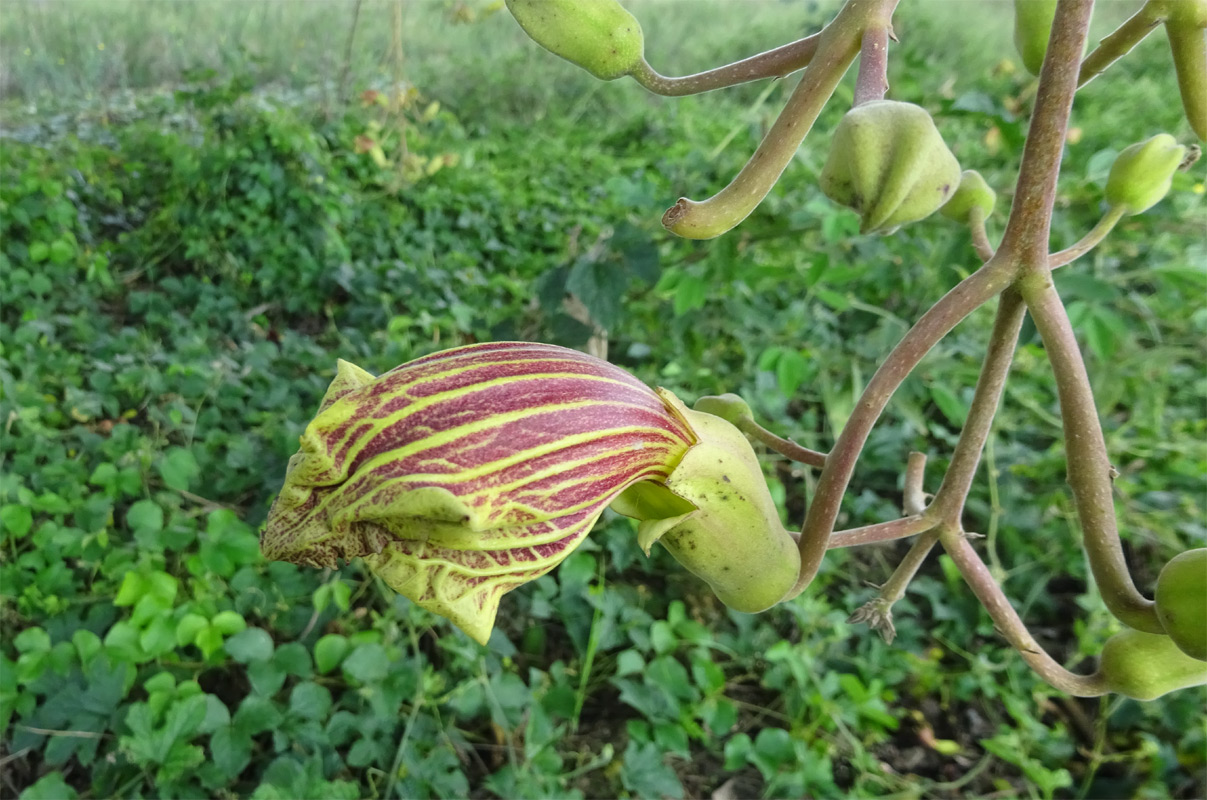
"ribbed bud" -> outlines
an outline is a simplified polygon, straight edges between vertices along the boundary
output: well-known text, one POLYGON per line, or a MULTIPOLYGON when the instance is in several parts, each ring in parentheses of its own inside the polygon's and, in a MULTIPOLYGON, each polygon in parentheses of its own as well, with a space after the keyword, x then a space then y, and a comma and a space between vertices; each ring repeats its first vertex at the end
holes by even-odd
POLYGON ((1172 135, 1161 133, 1143 142, 1126 147, 1116 158, 1109 173, 1105 190, 1106 201, 1112 206, 1123 208, 1130 215, 1139 214, 1159 202, 1171 189, 1172 179, 1186 153, 1186 148, 1178 144, 1172 135))
POLYGON ((336 566, 340 558, 362 557, 371 570, 418 605, 447 617, 481 643, 489 638, 501 594, 550 571, 581 543, 605 507, 627 487, 638 481, 664 482, 696 439, 683 414, 625 371, 586 354, 546 344, 494 343, 461 347, 414 360, 376 378, 344 361, 288 466, 285 484, 271 510, 260 544, 266 557, 315 566, 336 566))
POLYGON ((904 224, 926 218, 949 200, 960 182, 960 165, 944 142, 929 113, 917 105, 880 99, 858 105, 846 114, 835 130, 827 160, 819 176, 820 187, 828 198, 853 209, 861 215, 861 232, 888 232, 904 224))
POLYGON ((636 68, 643 58, 644 41, 640 23, 616 0, 506 0, 506 5, 520 25, 533 40, 553 53, 587 70, 599 79, 610 80, 624 76, 636 68))

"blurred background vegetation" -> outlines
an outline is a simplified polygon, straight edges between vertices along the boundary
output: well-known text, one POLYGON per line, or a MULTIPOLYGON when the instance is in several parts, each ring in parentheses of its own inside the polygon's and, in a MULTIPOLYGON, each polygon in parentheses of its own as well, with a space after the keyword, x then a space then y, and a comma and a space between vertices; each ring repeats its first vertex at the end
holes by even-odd
MULTIPOLYGON (((976 266, 966 232, 936 218, 886 238, 858 237, 856 217, 824 200, 815 184, 830 132, 852 97, 849 77, 767 202, 738 230, 712 243, 675 240, 660 230, 659 213, 679 196, 711 195, 744 163, 795 83, 789 78, 681 100, 652 99, 628 81, 600 84, 531 44, 497 2, 406 2, 399 60, 392 39, 394 2, 7 0, 0 28, 0 787, 23 798, 104 797, 965 797, 1200 797, 1207 791, 1203 691, 1188 691, 1150 702, 1068 699, 1042 685, 1004 644, 946 557, 932 557, 899 606, 893 646, 844 620, 889 574, 905 543, 832 553, 806 595, 758 617, 730 613, 663 552, 640 553, 629 521, 611 516, 555 573, 507 596, 490 646, 482 647, 373 580, 358 564, 327 572, 261 560, 256 531, 339 356, 376 372, 456 343, 520 337, 581 347, 593 331, 564 301, 572 293, 608 333, 611 360, 685 398, 736 390, 776 432, 826 450, 879 361, 928 305, 976 266)), ((1141 587, 1180 549, 1207 545, 1207 306, 1202 166, 1147 215, 1126 219, 1106 244, 1056 277, 1082 338, 1113 458, 1124 545, 1141 587)), ((1116 627, 1088 582, 1065 474, 1054 390, 1034 327, 1028 326, 965 521, 1023 615, 1060 661, 1083 670, 1116 627)), ((891 58, 891 98, 924 104, 961 160, 1009 198, 1035 87, 1011 49, 1009 3, 903 3, 891 58)), ((937 482, 970 399, 992 313, 986 308, 961 325, 906 382, 871 438, 843 512, 844 528, 898 516, 902 464, 911 448, 927 452, 937 482)), ((1119 148, 1164 130, 1188 141, 1164 44, 1156 36, 1078 95, 1053 228, 1054 249, 1073 242, 1098 219, 1106 171, 1119 148)), ((634 2, 655 67, 682 75, 816 31, 833 2, 634 2)), ((814 473, 767 457, 768 475, 787 521, 799 525, 814 473)), ((1095 39, 1138 4, 1102 3, 1095 39)))

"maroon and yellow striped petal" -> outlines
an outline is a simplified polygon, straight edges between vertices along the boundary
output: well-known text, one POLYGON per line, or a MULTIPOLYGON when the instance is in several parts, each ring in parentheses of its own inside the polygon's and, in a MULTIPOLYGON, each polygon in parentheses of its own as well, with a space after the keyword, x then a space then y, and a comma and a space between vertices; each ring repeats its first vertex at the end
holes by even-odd
POLYGON ((664 481, 696 439, 684 416, 628 373, 604 361, 573 350, 543 344, 493 343, 456 348, 412 361, 377 378, 344 361, 288 468, 285 485, 271 511, 261 544, 267 557, 320 566, 334 566, 339 558, 361 557, 393 587, 425 608, 450 618, 480 642, 488 638, 501 594, 549 571, 580 543, 607 504, 638 480, 664 481))

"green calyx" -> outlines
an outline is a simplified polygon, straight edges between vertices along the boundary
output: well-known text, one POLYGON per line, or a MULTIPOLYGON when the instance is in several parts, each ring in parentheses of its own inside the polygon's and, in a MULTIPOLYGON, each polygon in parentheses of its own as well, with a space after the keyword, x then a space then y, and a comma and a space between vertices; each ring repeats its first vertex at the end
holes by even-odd
POLYGON ((890 233, 898 227, 927 217, 949 200, 960 183, 960 165, 944 142, 929 113, 917 105, 895 101, 879 100, 861 104, 848 112, 835 130, 828 157, 819 177, 820 186, 827 197, 860 213, 862 233, 890 233))
POLYGON ((1207 661, 1207 548, 1199 548, 1182 553, 1168 562, 1159 574, 1155 591, 1156 611, 1167 634, 1184 654, 1201 661, 1207 661))
MULTIPOLYGON (((758 613, 778 603, 796 583, 801 558, 793 538, 781 524, 753 448, 737 428, 723 418, 683 407, 682 412, 699 438, 664 484, 645 482, 629 488, 611 505, 616 512, 642 520, 638 528, 639 543, 647 553, 655 542, 661 542, 685 568, 706 582, 721 601, 736 611, 758 613)), ((677 403, 667 392, 667 401, 677 403)))
POLYGON ((1100 658, 1099 675, 1109 690, 1137 700, 1150 700, 1179 689, 1207 684, 1207 663, 1188 656, 1167 636, 1128 629, 1114 635, 1105 644, 1100 658))
POLYGON ((1156 204, 1168 193, 1174 175, 1186 154, 1186 148, 1178 144, 1172 135, 1161 133, 1143 142, 1131 145, 1119 153, 1111 167, 1105 190, 1106 201, 1112 206, 1122 208, 1129 215, 1139 214, 1156 204))
POLYGON ((525 32, 536 42, 553 53, 585 69, 601 80, 612 80, 628 74, 642 62, 644 47, 643 32, 637 19, 615 0, 506 0, 506 5, 525 32))
POLYGON ((979 209, 983 219, 988 218, 996 205, 996 194, 979 172, 972 170, 965 170, 961 175, 960 183, 950 200, 940 208, 940 214, 955 221, 966 224, 974 212, 979 209))
POLYGON ((1056 10, 1057 0, 1015 0, 1014 43, 1021 57, 1024 67, 1033 75, 1039 76, 1046 52, 1056 10))

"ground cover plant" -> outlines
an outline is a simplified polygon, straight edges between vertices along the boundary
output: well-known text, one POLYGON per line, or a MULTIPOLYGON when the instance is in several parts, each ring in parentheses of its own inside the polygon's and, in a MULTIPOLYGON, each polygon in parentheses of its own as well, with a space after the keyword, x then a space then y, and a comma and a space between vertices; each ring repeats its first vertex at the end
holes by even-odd
MULTIPOLYGON (((811 795, 1193 796, 1202 794, 1205 737, 1199 689, 1153 700, 1073 699, 1041 682, 1004 642, 948 557, 928 559, 895 609, 897 639, 890 645, 848 620, 908 552, 901 542, 829 553, 806 593, 759 616, 732 613, 658 547, 646 559, 630 521, 611 514, 556 571, 515 592, 486 646, 399 596, 357 563, 321 571, 263 559, 257 532, 340 357, 378 374, 416 357, 475 341, 522 339, 586 348, 604 327, 611 362, 686 399, 737 391, 766 426, 818 451, 830 448, 879 362, 934 300, 971 272, 972 236, 957 224, 906 227, 891 238, 859 236, 860 216, 827 201, 817 186, 829 138, 805 142, 768 198, 737 231, 705 245, 668 237, 649 210, 685 191, 703 195, 738 171, 792 90, 791 82, 766 82, 703 98, 635 100, 636 87, 597 84, 531 45, 507 15, 433 6, 408 10, 408 25, 448 33, 443 45, 404 46, 415 93, 393 106, 390 77, 354 67, 344 105, 337 83, 314 95, 290 93, 287 61, 147 81, 187 79, 177 90, 106 96, 62 115, 48 111, 46 89, 139 83, 93 43, 74 74, 46 51, 34 72, 10 67, 24 104, 7 107, 0 163, 0 384, 3 419, 0 707, 4 792, 26 796, 582 796, 811 795), (450 41, 477 55, 439 62, 450 41), (482 17, 455 27, 445 13, 482 17)), ((1202 168, 1174 174, 1170 196, 1141 216, 1126 217, 1092 254, 1053 275, 1080 335, 1112 459, 1124 552, 1145 591, 1172 555, 1204 544, 1203 249, 1202 168)), ((1014 368, 966 509, 983 534, 987 564, 1057 662, 1086 672, 1119 625, 1105 610, 1081 556, 1053 385, 1038 330, 1024 322, 1014 368)), ((950 20, 902 8, 891 53, 892 98, 926 107, 960 158, 1002 192, 1018 166, 1036 85, 1009 41, 1010 9, 998 9, 1006 35, 939 53, 927 42, 967 35, 950 20)), ((932 481, 947 465, 968 411, 993 316, 978 311, 939 344, 905 382, 871 435, 840 516, 847 528, 900 515, 904 453, 925 452, 932 481)), ((1122 146, 1166 130, 1189 142, 1167 51, 1151 38, 1077 95, 1051 240, 1072 245, 1099 219, 1110 167, 1122 146)), ((714 5, 686 20, 672 5, 632 6, 646 29, 652 63, 683 63, 683 72, 778 45, 786 26, 812 33, 834 10, 714 5)), ((819 475, 762 453, 782 520, 799 528, 819 475)), ((25 5, 26 28, 3 24, 6 46, 25 29, 45 44, 85 35, 25 5)), ((857 89, 849 80, 815 127, 833 133, 857 89)), ((358 12, 388 28, 392 6, 367 3, 358 12)))

